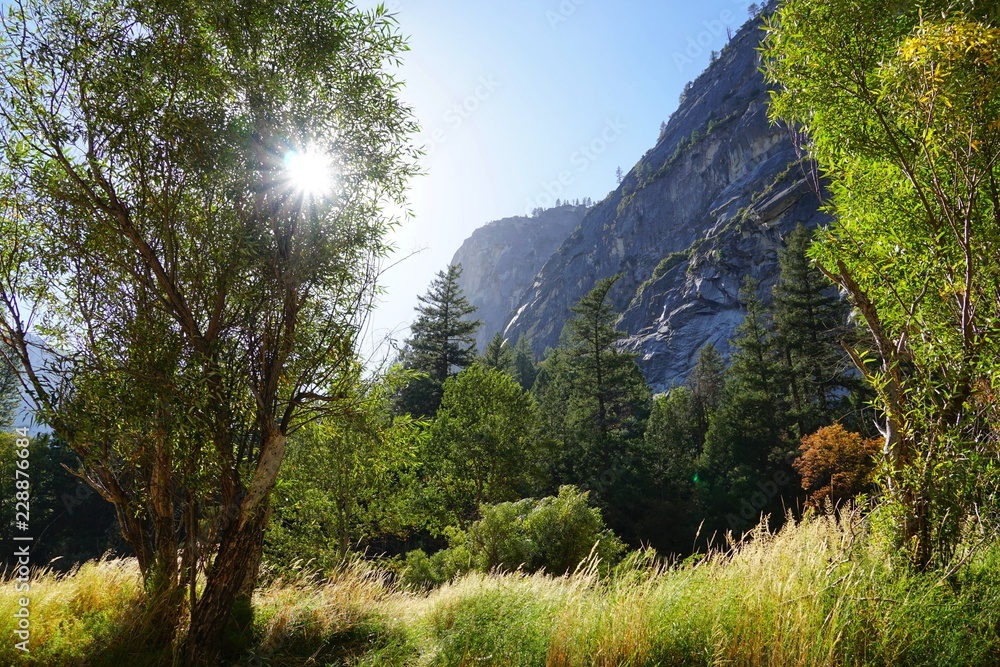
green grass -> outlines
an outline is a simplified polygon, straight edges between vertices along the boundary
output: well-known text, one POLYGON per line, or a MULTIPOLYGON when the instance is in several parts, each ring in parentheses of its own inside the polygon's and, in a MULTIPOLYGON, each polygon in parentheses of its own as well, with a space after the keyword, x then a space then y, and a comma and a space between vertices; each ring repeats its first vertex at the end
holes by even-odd
MULTIPOLYGON (((1000 665, 1000 542, 982 547, 953 573, 915 574, 866 532, 866 523, 816 516, 772 535, 759 531, 742 544, 668 567, 646 554, 634 554, 610 576, 601 576, 593 565, 567 577, 509 574, 471 574, 427 594, 398 590, 381 574, 357 564, 323 580, 276 581, 260 590, 256 598, 255 645, 239 665, 375 665, 528 667, 722 665, 773 666, 1000 665)), ((46 574, 32 585, 33 644, 30 664, 100 664, 119 642, 131 610, 142 602, 134 565, 120 562, 91 563, 65 578, 46 574)), ((0 585, 1 631, 9 637, 13 605, 12 584, 0 585)), ((9 641, 0 647, 0 664, 19 661, 9 641)))

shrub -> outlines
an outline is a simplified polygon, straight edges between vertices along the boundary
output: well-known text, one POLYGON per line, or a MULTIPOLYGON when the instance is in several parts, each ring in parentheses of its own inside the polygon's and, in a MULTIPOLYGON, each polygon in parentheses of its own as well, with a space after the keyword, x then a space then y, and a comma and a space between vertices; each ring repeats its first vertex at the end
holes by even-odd
POLYGON ((619 559, 624 551, 624 544, 606 526, 598 508, 589 507, 589 492, 583 492, 573 486, 561 486, 557 496, 481 506, 481 519, 471 524, 467 531, 452 528, 448 532, 448 548, 430 555, 418 550, 406 554, 401 577, 403 583, 412 588, 430 588, 472 570, 487 572, 497 570, 511 572, 519 569, 530 572, 542 570, 558 576, 570 572, 592 555, 598 559, 599 566, 605 570, 619 559))
POLYGON ((557 497, 547 497, 540 500, 524 520, 525 529, 531 544, 534 548, 533 559, 527 563, 531 570, 545 569, 549 573, 559 575, 572 571, 592 553, 606 566, 617 561, 624 551, 624 544, 606 526, 599 510, 588 506, 589 492, 582 492, 573 486, 561 486, 557 497))
POLYGON ((793 465, 802 477, 802 488, 810 494, 806 504, 819 507, 828 498, 834 503, 854 496, 870 488, 875 456, 880 442, 876 439, 864 440, 860 434, 849 432, 839 423, 820 429, 813 434, 803 437, 800 446, 801 453, 793 465))

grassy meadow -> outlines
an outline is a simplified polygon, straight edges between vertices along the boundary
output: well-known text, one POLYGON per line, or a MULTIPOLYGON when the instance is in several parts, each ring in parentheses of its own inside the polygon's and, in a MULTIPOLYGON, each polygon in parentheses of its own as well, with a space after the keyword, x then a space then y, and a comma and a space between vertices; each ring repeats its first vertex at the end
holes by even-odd
MULTIPOLYGON (((1000 544, 985 544, 961 557, 953 571, 915 575, 870 533, 862 520, 815 516, 772 535, 760 530, 742 544, 667 566, 640 552, 631 554, 610 576, 601 576, 592 564, 569 576, 472 573, 430 592, 400 591, 388 574, 361 563, 345 566, 326 578, 304 576, 294 581, 275 579, 258 591, 255 602, 254 633, 233 665, 422 665, 527 667, 733 665, 761 666, 1000 665, 1000 544)), ((169 656, 144 656, 135 621, 143 601, 136 565, 128 561, 89 562, 65 577, 41 572, 31 585, 32 641, 29 655, 17 655, 10 640, 0 647, 2 664, 67 665, 142 665, 169 662, 169 656)), ((12 581, 0 585, 0 619, 5 637, 12 637, 12 615, 17 595, 12 581)))

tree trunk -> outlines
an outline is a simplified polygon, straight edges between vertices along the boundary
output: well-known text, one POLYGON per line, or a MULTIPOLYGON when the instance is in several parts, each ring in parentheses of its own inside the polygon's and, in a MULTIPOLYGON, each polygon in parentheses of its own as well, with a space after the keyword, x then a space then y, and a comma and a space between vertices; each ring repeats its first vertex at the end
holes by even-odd
MULTIPOLYGON (((187 666, 194 667, 215 665, 219 663, 224 646, 224 638, 230 623, 233 618, 234 604, 240 599, 248 603, 257 576, 268 514, 266 501, 257 505, 250 519, 243 520, 241 516, 232 521, 223 533, 218 552, 206 576, 206 587, 191 614, 191 622, 184 653, 187 666)), ((247 628, 234 628, 241 632, 247 628)))
POLYGON ((191 622, 184 652, 186 662, 191 667, 217 665, 224 647, 224 636, 229 628, 244 633, 249 627, 252 618, 234 618, 234 604, 240 601, 239 610, 251 616, 250 598, 255 587, 262 555, 265 529, 270 515, 269 498, 284 456, 286 436, 272 426, 263 442, 254 477, 242 501, 232 514, 228 524, 222 529, 217 553, 206 575, 206 588, 191 613, 191 622), (234 628, 229 626, 231 620, 237 621, 234 628))

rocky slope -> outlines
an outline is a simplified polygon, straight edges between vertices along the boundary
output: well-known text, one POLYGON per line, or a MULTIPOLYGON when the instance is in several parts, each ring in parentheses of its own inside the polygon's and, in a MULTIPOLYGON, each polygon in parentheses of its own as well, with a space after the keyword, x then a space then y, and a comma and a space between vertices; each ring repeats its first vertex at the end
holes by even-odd
POLYGON ((566 205, 542 211, 535 217, 512 217, 492 222, 476 230, 462 245, 452 259, 452 264, 461 264, 463 268, 460 284, 471 303, 477 306, 476 317, 483 322, 477 337, 478 348, 481 352, 495 333, 504 330, 514 309, 532 286, 534 276, 559 245, 579 226, 587 211, 583 206, 566 205))
POLYGON ((689 86, 657 143, 627 175, 618 189, 588 211, 580 226, 551 255, 513 309, 504 335, 512 340, 525 333, 537 352, 556 344, 569 310, 601 277, 622 274, 610 296, 621 317, 618 328, 628 335, 623 346, 635 352, 648 381, 660 390, 682 381, 702 345, 710 341, 727 353, 727 340, 744 316, 737 295, 745 274, 762 281, 762 293, 768 296, 777 274, 777 251, 785 235, 801 222, 812 228, 824 220, 809 165, 800 160, 788 128, 772 126, 766 116, 768 93, 759 70, 760 19, 744 24, 714 63, 689 86))

